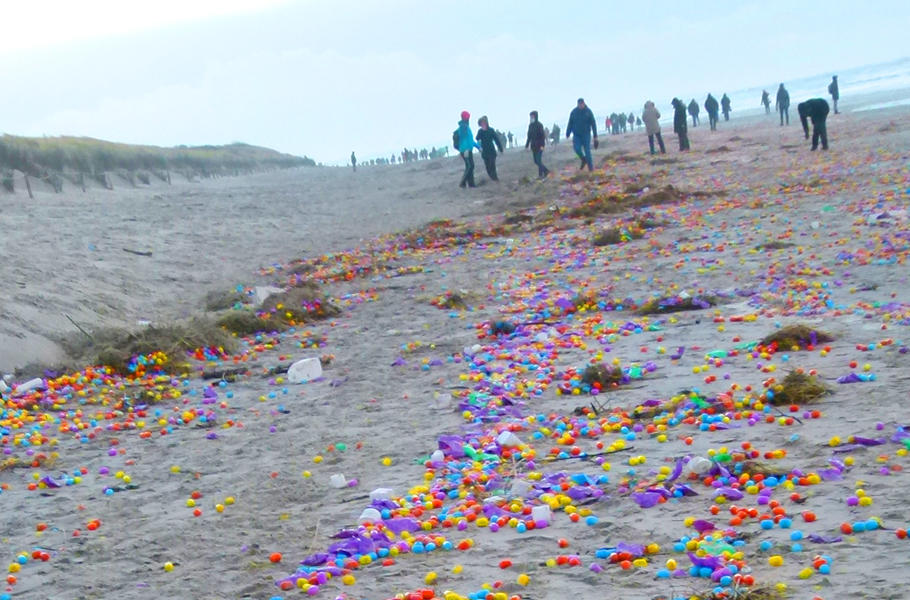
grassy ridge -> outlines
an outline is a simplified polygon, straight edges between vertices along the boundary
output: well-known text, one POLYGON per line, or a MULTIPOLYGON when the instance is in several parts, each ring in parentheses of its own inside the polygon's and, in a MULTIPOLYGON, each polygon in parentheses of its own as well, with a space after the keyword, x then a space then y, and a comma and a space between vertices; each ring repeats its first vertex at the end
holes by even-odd
POLYGON ((270 149, 239 143, 221 146, 180 146, 171 148, 124 144, 83 137, 51 137, 37 138, 3 135, 0 139, 0 173, 8 174, 14 169, 40 178, 59 173, 72 172, 96 175, 110 171, 188 172, 205 177, 217 175, 232 175, 253 171, 316 165, 312 159, 285 154, 270 149))

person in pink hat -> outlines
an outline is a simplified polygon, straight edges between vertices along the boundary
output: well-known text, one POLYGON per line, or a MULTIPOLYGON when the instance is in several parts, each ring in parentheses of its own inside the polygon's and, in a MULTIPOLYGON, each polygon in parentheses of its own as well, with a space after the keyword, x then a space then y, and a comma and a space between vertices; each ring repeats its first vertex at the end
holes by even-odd
POLYGON ((459 185, 461 188, 470 187, 476 187, 474 176, 474 161, 473 154, 474 148, 481 148, 475 140, 470 127, 470 113, 467 111, 462 111, 458 125, 458 129, 453 133, 453 144, 455 148, 461 155, 465 164, 465 168, 463 176, 459 185))

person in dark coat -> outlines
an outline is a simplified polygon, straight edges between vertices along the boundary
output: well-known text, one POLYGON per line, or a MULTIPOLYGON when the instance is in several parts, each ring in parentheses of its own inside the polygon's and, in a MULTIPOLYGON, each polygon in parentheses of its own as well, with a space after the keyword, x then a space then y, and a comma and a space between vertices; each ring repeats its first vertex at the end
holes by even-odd
POLYGON ((354 171, 356 172, 357 162, 356 156, 354 151, 352 151, 350 159, 353 170, 354 171))
POLYGON ((715 131, 717 127, 719 106, 718 101, 709 93, 706 98, 704 105, 706 111, 709 117, 709 123, 711 131, 715 131))
MULTIPOLYGON (((546 141, 546 134, 543 126, 539 121, 537 111, 530 111, 530 121, 526 138, 526 143, 525 148, 530 148, 534 162, 538 168, 539 178, 543 179, 549 175, 549 170, 542 164, 542 154, 546 141)), ((554 125, 554 130, 558 127, 554 125)), ((557 136, 559 134, 554 132, 557 136)))
POLYGON ((721 105, 721 109, 724 115, 725 121, 729 121, 729 114, 731 111, 731 102, 728 96, 724 93, 720 101, 721 105))
POLYGON ((786 117, 786 124, 789 125, 789 111, 790 99, 788 91, 785 88, 783 83, 781 83, 777 92, 776 99, 776 107, 780 114, 780 125, 783 126, 786 117))
POLYGON ((635 117, 634 113, 630 112, 627 118, 628 127, 630 132, 633 132, 634 130, 635 121, 635 117))
POLYGON ((500 154, 504 152, 504 147, 502 141, 502 136, 489 126, 488 117, 482 116, 478 121, 479 129, 475 139, 480 143, 481 154, 487 173, 491 180, 498 181, 498 177, 496 169, 496 165, 497 147, 500 154))
POLYGON ((686 106, 683 102, 677 98, 673 98, 672 103, 674 110, 674 132, 678 135, 680 151, 688 151, 690 146, 687 134, 687 129, 686 106))
POLYGON ((688 106, 688 112, 692 119, 693 127, 697 126, 699 121, 698 117, 700 110, 698 103, 692 98, 688 106))
POLYGON ((827 101, 822 98, 814 98, 798 104, 797 108, 806 139, 809 139, 809 133, 808 120, 811 120, 813 126, 812 135, 812 142, 811 151, 817 150, 820 139, 823 151, 828 149, 828 141, 826 127, 826 119, 829 113, 829 106, 827 101))
POLYGON ((770 113, 770 98, 769 93, 765 90, 763 90, 761 98, 761 104, 765 107, 766 115, 770 113))
POLYGON ((593 161, 591 149, 592 140, 590 136, 593 132, 593 145, 596 150, 598 146, 596 120, 591 110, 585 103, 583 98, 579 98, 576 107, 571 111, 565 134, 566 139, 573 135, 573 148, 576 154, 581 161, 580 170, 587 166, 589 171, 593 171, 593 161))
POLYGON ((838 76, 834 75, 831 82, 828 87, 828 91, 832 98, 833 102, 833 110, 834 114, 839 114, 837 105, 839 98, 839 89, 837 77, 838 76))

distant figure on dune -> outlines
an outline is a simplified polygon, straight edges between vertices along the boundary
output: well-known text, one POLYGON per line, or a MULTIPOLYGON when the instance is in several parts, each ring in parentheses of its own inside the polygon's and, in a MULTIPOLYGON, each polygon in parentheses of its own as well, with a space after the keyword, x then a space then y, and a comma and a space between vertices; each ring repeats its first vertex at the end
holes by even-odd
POLYGON ((633 132, 634 130, 635 117, 634 113, 630 112, 627 118, 628 127, 630 132, 633 132))
POLYGON ((813 126, 812 135, 812 142, 811 151, 817 150, 820 139, 823 151, 828 149, 828 141, 826 127, 826 121, 829 111, 829 106, 826 100, 822 98, 814 98, 798 104, 797 108, 806 139, 809 139, 809 132, 808 121, 810 118, 813 126))
MULTIPOLYGON (((544 128, 539 121, 537 111, 532 111, 529 113, 530 121, 527 133, 525 148, 530 148, 534 162, 538 168, 538 176, 541 180, 549 175, 549 170, 542 164, 542 154, 547 139, 544 128)), ((554 136, 558 138, 559 133, 558 126, 554 124, 554 136)))
POLYGON ((719 105, 718 101, 709 93, 706 98, 704 105, 709 118, 710 131, 716 131, 717 123, 718 121, 719 105))
POLYGON ((786 124, 789 125, 789 111, 790 99, 788 91, 785 88, 783 83, 781 83, 777 92, 776 99, 776 108, 780 113, 780 125, 783 126, 786 117, 786 124))
POLYGON ((636 125, 638 129, 640 129, 642 125, 642 121, 640 117, 636 117, 636 125))
POLYGON ((731 102, 728 96, 724 93, 721 99, 721 109, 724 115, 725 121, 729 121, 729 113, 732 111, 731 106, 731 102))
POLYGON ((688 112, 692 119, 693 127, 697 127, 699 121, 698 118, 700 111, 699 105, 693 97, 688 106, 688 112))
POLYGON ((659 124, 660 114, 654 103, 648 99, 644 105, 641 120, 644 122, 648 138, 651 156, 655 154, 655 146, 654 144, 655 136, 658 142, 661 154, 665 154, 666 151, 659 124))
POLYGON ((769 93, 765 90, 763 90, 761 100, 761 104, 765 107, 766 115, 770 113, 770 98, 769 93))
POLYGON ((589 171, 593 171, 593 161, 591 147, 591 136, 593 132, 593 143, 595 150, 598 146, 596 121, 592 111, 585 103, 584 98, 579 98, 576 107, 571 111, 565 134, 566 139, 573 135, 573 148, 581 163, 579 168, 582 169, 587 165, 589 171))
POLYGON ((831 82, 828 87, 828 91, 832 98, 833 104, 833 110, 834 114, 839 114, 838 108, 839 92, 839 88, 838 84, 837 75, 834 75, 831 82))
POLYGON ((512 148, 514 138, 512 133, 510 130, 507 135, 507 137, 508 147, 512 148))
POLYGON ((687 129, 686 106, 683 102, 677 98, 673 98, 672 103, 674 110, 674 132, 678 135, 680 151, 688 151, 690 146, 687 134, 687 129))
POLYGON ((560 141, 561 129, 555 122, 551 129, 551 138, 553 141, 554 145, 558 145, 560 141))
POLYGON ((350 159, 352 167, 354 172, 356 172, 357 162, 356 156, 354 151, 352 151, 350 159))
POLYGON ((474 176, 474 166, 473 152, 474 148, 479 148, 471 131, 469 122, 470 114, 467 110, 461 113, 461 119, 458 124, 458 128, 453 135, 453 145, 457 148, 463 159, 465 166, 463 176, 459 185, 461 188, 470 187, 476 187, 474 176))
POLYGON ((498 135, 496 131, 490 128, 487 116, 482 116, 478 121, 479 129, 476 138, 480 144, 481 154, 487 173, 491 180, 498 181, 496 166, 497 147, 500 153, 504 153, 504 146, 502 142, 502 136, 498 135))

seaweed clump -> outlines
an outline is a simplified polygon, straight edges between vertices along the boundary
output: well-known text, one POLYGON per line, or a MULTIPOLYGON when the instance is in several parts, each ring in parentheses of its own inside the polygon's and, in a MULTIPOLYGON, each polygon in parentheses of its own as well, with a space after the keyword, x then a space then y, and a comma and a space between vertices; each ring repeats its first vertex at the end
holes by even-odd
POLYGON ((762 347, 774 350, 781 349, 794 351, 803 349, 811 350, 820 343, 825 343, 835 340, 831 334, 802 324, 786 325, 764 337, 759 343, 762 347))
POLYGON ((772 405, 795 404, 801 404, 813 402, 832 392, 816 375, 807 374, 799 369, 787 374, 782 381, 772 388, 773 395, 769 394, 768 400, 772 405))

